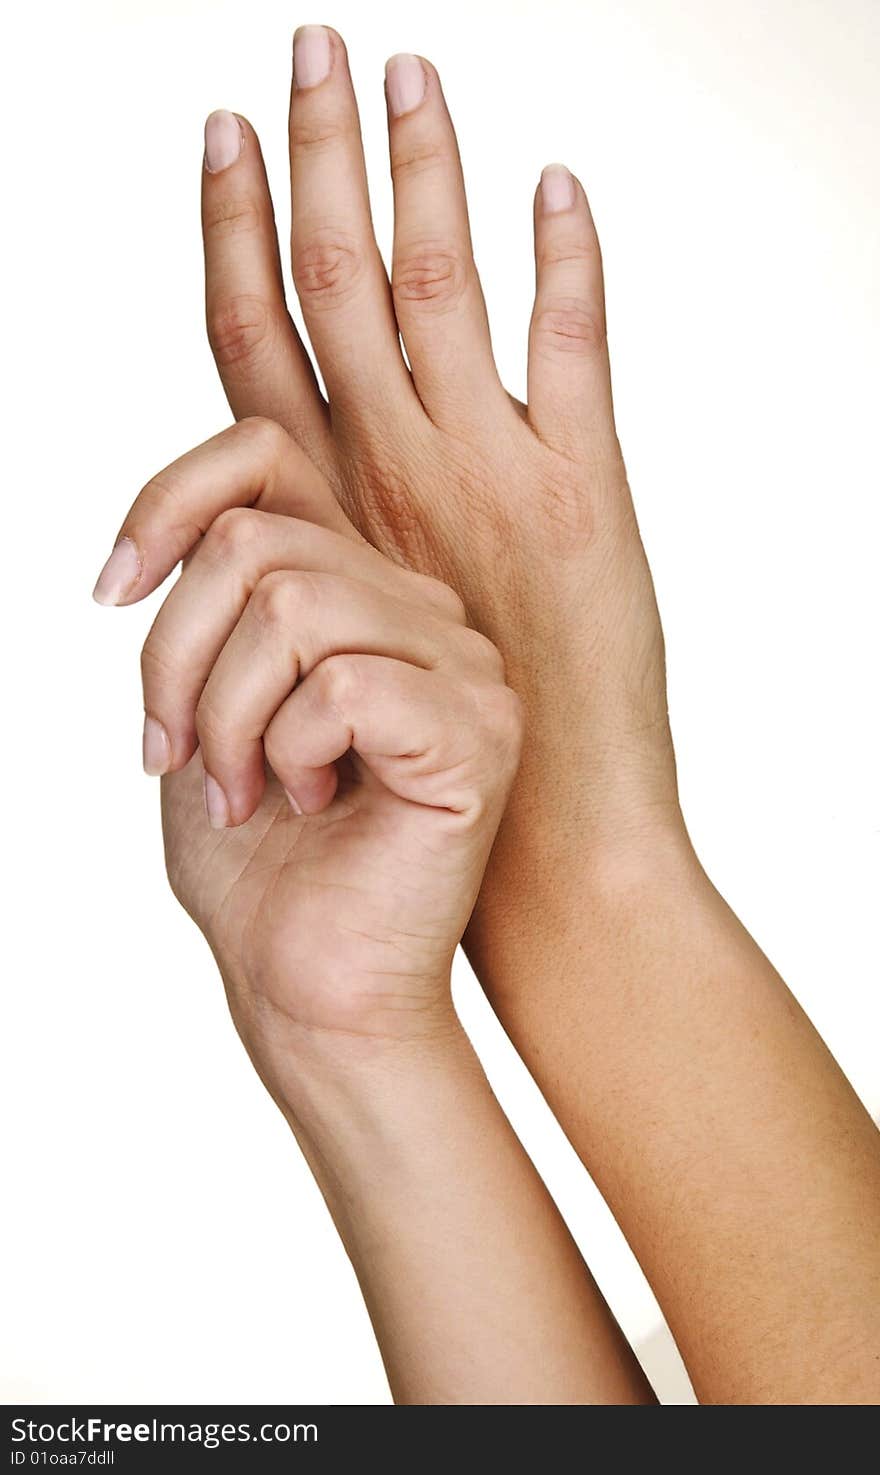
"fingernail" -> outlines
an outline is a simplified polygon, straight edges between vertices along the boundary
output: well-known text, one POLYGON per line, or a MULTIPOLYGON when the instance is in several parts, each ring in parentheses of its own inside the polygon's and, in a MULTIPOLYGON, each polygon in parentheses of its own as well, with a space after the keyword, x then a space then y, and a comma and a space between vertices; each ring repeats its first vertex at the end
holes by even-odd
POLYGON ((291 808, 297 816, 303 816, 303 811, 293 794, 289 791, 285 789, 285 793, 291 808))
POLYGON ((213 173, 220 172, 236 162, 241 153, 243 142, 243 135, 239 119, 232 113, 226 110, 217 110, 210 115, 205 124, 204 139, 205 143, 204 160, 206 171, 213 173))
POLYGON ((166 729, 159 721, 148 715, 144 719, 142 751, 143 755, 143 766, 146 773, 151 776, 160 776, 166 772, 170 764, 171 754, 170 742, 166 729))
POLYGON ((308 25, 299 28, 294 34, 293 57, 294 80, 297 87, 305 89, 316 86, 325 80, 330 71, 331 61, 330 37, 326 27, 317 25, 308 25))
POLYGON ((541 177, 541 197, 543 210, 549 214, 558 213, 570 209, 575 205, 576 195, 574 178, 568 169, 562 164, 550 164, 543 169, 541 177))
POLYGON ((391 114, 396 117, 407 113, 417 108, 424 98, 426 85, 426 74, 420 58, 411 54, 398 54, 387 60, 385 72, 388 104, 391 114))
POLYGON ((135 544, 130 538, 123 538, 118 542, 104 566, 93 591, 93 599, 101 605, 110 606, 118 605, 124 597, 133 587, 141 574, 141 560, 135 544))
POLYGON ((211 827, 216 829, 225 828, 229 823, 230 816, 228 803, 223 790, 214 778, 206 772, 204 776, 204 790, 206 811, 211 827))

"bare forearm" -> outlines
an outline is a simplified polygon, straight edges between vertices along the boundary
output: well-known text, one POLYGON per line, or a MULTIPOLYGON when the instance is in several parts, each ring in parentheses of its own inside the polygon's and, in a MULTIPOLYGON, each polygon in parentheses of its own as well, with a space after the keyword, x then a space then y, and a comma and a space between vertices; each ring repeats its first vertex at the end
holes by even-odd
POLYGON ((356 1270, 377 1335, 396 1402, 421 1404, 632 1403, 652 1401, 651 1393, 541 1181, 508 1124, 462 1031, 454 1023, 443 1040, 407 1045, 357 1041, 328 1057, 321 1042, 299 1047, 288 1116, 319 1183, 356 1270))
POLYGON ((514 832, 500 838, 490 884, 469 932, 469 950, 501 1018, 615 1213, 659 1296, 702 1400, 729 1402, 874 1401, 880 1391, 880 1138, 838 1067, 775 971, 706 879, 680 828, 652 843, 591 847, 586 835, 557 863, 528 866, 514 832))

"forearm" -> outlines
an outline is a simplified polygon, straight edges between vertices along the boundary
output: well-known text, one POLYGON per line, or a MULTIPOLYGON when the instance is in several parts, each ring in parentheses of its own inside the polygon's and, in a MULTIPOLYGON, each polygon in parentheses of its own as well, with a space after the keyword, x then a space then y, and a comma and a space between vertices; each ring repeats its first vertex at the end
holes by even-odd
POLYGON ((463 1031, 453 1022, 441 1037, 410 1043, 350 1039, 328 1046, 320 1035, 298 1040, 283 1107, 319 1184, 354 1265, 379 1342, 395 1402, 422 1404, 571 1404, 652 1402, 651 1392, 544 1187, 495 1100, 463 1031))
POLYGON ((880 1156, 876 1131, 836 1064, 770 964, 706 879, 679 824, 617 846, 584 833, 566 840, 564 825, 542 849, 543 824, 518 806, 499 840, 490 877, 468 936, 469 952, 508 1031, 619 1220, 656 1291, 702 1400, 738 1402, 872 1401, 880 1396, 880 1156))

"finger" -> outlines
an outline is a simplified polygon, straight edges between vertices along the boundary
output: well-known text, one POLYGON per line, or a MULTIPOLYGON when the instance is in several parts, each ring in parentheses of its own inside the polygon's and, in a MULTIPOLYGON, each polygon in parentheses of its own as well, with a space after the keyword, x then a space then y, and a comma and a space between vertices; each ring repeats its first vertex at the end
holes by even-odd
POLYGON ((263 735, 271 719, 301 677, 329 655, 354 651, 390 656, 429 668, 440 660, 449 626, 402 600, 364 584, 330 575, 286 571, 267 574, 257 585, 242 616, 225 645, 204 688, 195 717, 204 766, 211 780, 206 786, 210 820, 215 826, 241 823, 253 814, 264 788, 263 735))
POLYGON ((205 149, 202 176, 202 211, 208 336, 227 397, 236 419, 260 413, 281 422, 325 470, 330 464, 328 409, 319 391, 310 359, 293 325, 286 306, 273 208, 259 142, 249 122, 230 112, 222 111, 211 114, 205 126, 205 149))
POLYGON ((244 508, 227 510, 212 523, 181 576, 164 601, 144 645, 141 660, 145 715, 145 766, 152 775, 183 768, 197 748, 196 709, 210 672, 260 580, 267 574, 284 569, 346 576, 433 610, 439 617, 464 622, 463 607, 455 594, 441 583, 391 563, 370 546, 300 519, 244 508))
POLYGON ((253 418, 234 425, 177 460, 146 484, 135 500, 122 525, 113 550, 98 579, 93 596, 100 604, 115 605, 135 603, 154 590, 198 541, 218 515, 227 508, 258 504, 268 511, 278 507, 354 539, 359 539, 326 483, 307 456, 275 422, 253 418))
POLYGON ((566 453, 576 453, 589 437, 614 435, 601 256, 596 231, 583 187, 563 165, 551 165, 544 169, 535 202, 536 295, 529 336, 528 407, 530 423, 541 438, 566 453))
POLYGON ((384 784, 402 798, 457 814, 468 810, 475 757, 480 744, 478 713, 471 689, 443 673, 375 655, 348 654, 331 656, 320 662, 278 710, 267 728, 264 741, 267 760, 286 790, 296 812, 315 815, 327 807, 336 793, 338 774, 334 763, 352 749, 384 784))
POLYGON ((429 415, 437 421, 485 410, 487 396, 506 401, 495 366, 483 296, 473 257, 463 177, 455 134, 435 68, 418 56, 398 55, 387 62, 386 77, 391 167, 394 188, 395 218, 392 276, 395 309, 417 392, 429 415))
POLYGON ((306 26, 297 31, 294 40, 294 70, 290 111, 290 149, 292 204, 292 270, 309 335, 333 408, 361 418, 367 408, 386 410, 391 395, 418 407, 401 351, 388 282, 373 232, 358 112, 342 39, 324 26, 306 26))

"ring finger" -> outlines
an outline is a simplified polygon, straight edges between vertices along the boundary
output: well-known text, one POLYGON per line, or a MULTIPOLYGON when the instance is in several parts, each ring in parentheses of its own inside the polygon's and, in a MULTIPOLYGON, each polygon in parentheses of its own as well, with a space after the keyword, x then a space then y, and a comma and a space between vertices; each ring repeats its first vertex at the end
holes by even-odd
POLYGON ((373 233, 358 112, 343 42, 336 33, 323 26, 305 26, 294 37, 294 67, 290 112, 290 147, 292 210, 291 242, 293 274, 309 336, 330 397, 331 409, 358 418, 380 407, 386 416, 389 396, 415 408, 417 402, 401 351, 388 280, 373 233))

